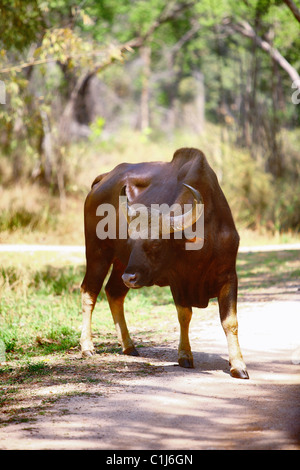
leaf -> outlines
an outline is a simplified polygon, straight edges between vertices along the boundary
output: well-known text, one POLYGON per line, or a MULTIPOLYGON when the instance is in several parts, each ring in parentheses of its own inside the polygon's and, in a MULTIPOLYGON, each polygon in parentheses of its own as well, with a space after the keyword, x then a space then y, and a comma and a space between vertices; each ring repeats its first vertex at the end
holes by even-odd
POLYGON ((110 56, 113 60, 114 59, 122 61, 123 59, 122 53, 119 47, 113 47, 109 49, 110 56))
POLYGON ((89 15, 87 15, 84 11, 80 10, 80 12, 79 12, 82 19, 84 25, 86 26, 90 26, 94 25, 94 22, 89 15))

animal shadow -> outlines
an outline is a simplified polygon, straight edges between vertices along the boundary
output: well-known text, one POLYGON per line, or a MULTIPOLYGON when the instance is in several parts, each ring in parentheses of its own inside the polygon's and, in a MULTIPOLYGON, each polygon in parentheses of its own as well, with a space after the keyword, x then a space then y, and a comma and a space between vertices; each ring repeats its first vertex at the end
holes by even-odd
MULTIPOLYGON (((209 373, 213 371, 222 371, 225 373, 230 375, 230 366, 228 360, 224 359, 221 355, 214 353, 209 353, 203 352, 193 351, 194 365, 194 369, 185 369, 188 371, 194 371, 198 373, 209 373)), ((143 347, 138 349, 139 355, 143 357, 148 358, 156 359, 170 363, 164 367, 179 367, 177 353, 177 349, 170 347, 143 347)), ((183 367, 179 369, 184 370, 183 367)))

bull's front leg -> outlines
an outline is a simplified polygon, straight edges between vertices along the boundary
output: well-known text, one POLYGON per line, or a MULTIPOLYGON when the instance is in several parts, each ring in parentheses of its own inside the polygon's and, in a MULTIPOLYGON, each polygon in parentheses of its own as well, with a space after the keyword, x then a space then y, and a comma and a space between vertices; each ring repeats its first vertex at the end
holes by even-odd
POLYGON ((122 347, 123 353, 127 355, 137 356, 139 355, 129 334, 124 314, 124 299, 129 289, 125 285, 121 277, 124 271, 124 266, 116 260, 113 265, 113 269, 105 289, 106 294, 109 304, 119 341, 122 347))
POLYGON ((186 368, 194 368, 193 360, 193 356, 191 350, 189 339, 189 325, 191 320, 192 314, 192 309, 189 307, 184 307, 176 305, 180 327, 180 338, 178 352, 178 361, 180 366, 186 368))
MULTIPOLYGON (((108 271, 110 264, 110 260, 103 259, 103 257, 92 253, 90 255, 87 247, 87 268, 85 276, 81 286, 82 314, 82 329, 80 341, 82 354, 83 357, 88 357, 94 354, 94 350, 91 327, 92 315, 98 295, 101 289, 103 281, 108 271)), ((101 255, 101 252, 97 252, 101 255)))
POLYGON ((97 298, 97 294, 95 294, 88 292, 83 288, 81 288, 82 312, 82 329, 80 341, 82 356, 88 357, 94 354, 94 348, 92 338, 91 326, 92 314, 97 298))
POLYGON ((124 314, 124 297, 119 298, 115 298, 110 295, 106 289, 107 297, 110 307, 118 338, 122 348, 123 354, 128 355, 135 356, 139 356, 139 354, 135 347, 133 342, 130 337, 127 326, 124 314))
POLYGON ((237 278, 235 274, 228 282, 224 284, 220 290, 218 298, 221 323, 225 333, 228 345, 230 368, 231 375, 234 377, 244 379, 248 379, 249 377, 245 363, 243 359, 239 344, 238 337, 237 307, 237 278))

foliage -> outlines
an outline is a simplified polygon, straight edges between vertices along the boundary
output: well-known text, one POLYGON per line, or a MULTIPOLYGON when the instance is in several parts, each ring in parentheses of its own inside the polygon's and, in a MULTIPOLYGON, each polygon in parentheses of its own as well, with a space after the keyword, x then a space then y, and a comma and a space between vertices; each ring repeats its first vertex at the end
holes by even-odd
MULTIPOLYGON (((30 0, 26 1, 1 1, 0 76, 6 86, 6 105, 0 105, 0 184, 6 185, 20 181, 36 181, 48 188, 52 194, 59 194, 62 208, 68 191, 78 185, 79 165, 74 165, 73 155, 77 140, 90 136, 85 149, 90 146, 93 153, 100 142, 107 151, 123 128, 140 129, 139 141, 146 146, 160 137, 162 142, 173 138, 184 128, 188 135, 193 130, 201 141, 199 119, 199 90, 196 86, 200 71, 204 80, 206 121, 218 124, 220 138, 216 144, 229 169, 227 179, 224 171, 224 183, 232 195, 239 221, 251 227, 263 224, 274 230, 299 229, 299 217, 295 214, 299 205, 294 189, 300 183, 299 150, 292 141, 299 125, 300 107, 293 104, 290 71, 296 76, 300 66, 299 51, 300 43, 299 24, 286 4, 280 0, 246 0, 238 2, 231 0, 173 0, 167 3, 161 0, 112 0, 76 2, 72 0, 30 0), (104 88, 88 102, 91 81, 97 74, 104 88), (100 102, 102 112, 90 105, 96 99, 100 102), (235 170, 234 185, 230 185, 233 166, 235 170), (276 57, 270 53, 274 48, 278 53, 276 57), (259 47, 262 42, 272 49, 259 47), (251 36, 244 34, 248 27, 251 36), (280 198, 275 196, 280 187, 280 198)), ((15 225, 37 227, 30 209, 21 216, 20 211, 10 214, 8 206, 1 217, 1 227, 8 230, 15 225)))
POLYGON ((41 6, 37 0, 28 0, 25 2, 21 0, 2 0, 0 6, 0 17, 1 39, 2 48, 3 47, 8 50, 12 48, 21 51, 32 43, 40 33, 41 28, 45 27, 43 20, 41 9, 41 6))

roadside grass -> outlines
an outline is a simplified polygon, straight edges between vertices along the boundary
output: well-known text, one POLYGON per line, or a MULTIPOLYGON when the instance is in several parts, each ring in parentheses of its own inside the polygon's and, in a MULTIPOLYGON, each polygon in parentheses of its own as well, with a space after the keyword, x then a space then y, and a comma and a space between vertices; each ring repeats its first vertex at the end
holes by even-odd
POLYGON ((294 282, 300 286, 300 251, 298 250, 272 251, 243 253, 239 253, 237 264, 237 271, 240 282, 240 290, 244 291, 248 289, 266 288, 268 287, 285 284, 289 282, 294 282))
MULTIPOLYGON (((43 356, 72 349, 78 351, 81 323, 80 285, 84 276, 85 268, 84 264, 79 262, 71 264, 64 264, 58 255, 52 255, 52 266, 43 254, 40 265, 37 259, 29 264, 30 256, 26 253, 24 265, 20 261, 23 255, 19 254, 13 265, 7 258, 0 268, 0 340, 5 346, 6 360, 25 360, 35 356, 43 356)), ((163 316, 174 315, 175 308, 169 289, 154 288, 144 289, 139 292, 130 291, 126 299, 126 317, 132 334, 137 333, 141 337, 164 331, 163 316)), ((103 288, 93 313, 93 328, 95 345, 99 350, 120 352, 116 337, 114 325, 103 288)), ((40 254, 36 253, 38 259, 40 254)))

